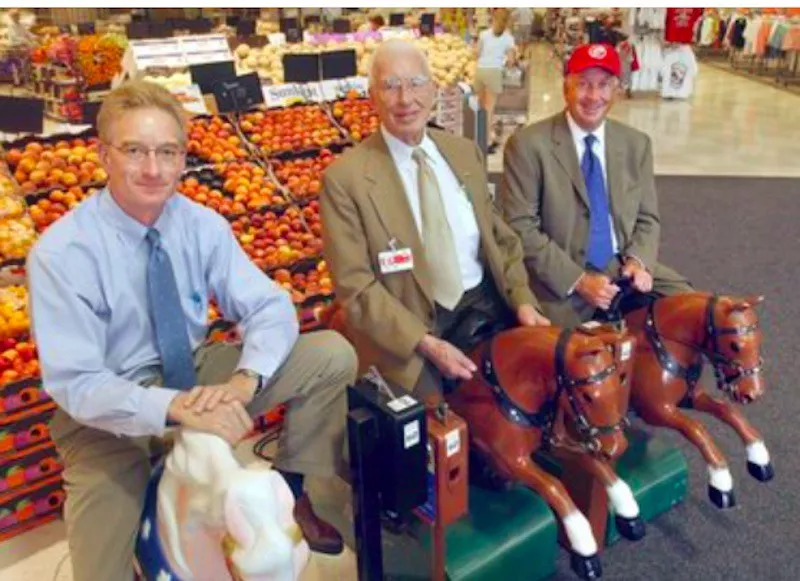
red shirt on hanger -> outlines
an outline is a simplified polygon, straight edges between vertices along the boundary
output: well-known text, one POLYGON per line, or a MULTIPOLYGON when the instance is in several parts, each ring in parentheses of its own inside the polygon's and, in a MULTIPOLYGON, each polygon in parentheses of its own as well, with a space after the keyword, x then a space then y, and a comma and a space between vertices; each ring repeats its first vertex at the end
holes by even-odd
POLYGON ((665 36, 665 41, 673 43, 692 44, 694 35, 694 26, 703 14, 704 9, 700 8, 668 8, 666 11, 665 36))

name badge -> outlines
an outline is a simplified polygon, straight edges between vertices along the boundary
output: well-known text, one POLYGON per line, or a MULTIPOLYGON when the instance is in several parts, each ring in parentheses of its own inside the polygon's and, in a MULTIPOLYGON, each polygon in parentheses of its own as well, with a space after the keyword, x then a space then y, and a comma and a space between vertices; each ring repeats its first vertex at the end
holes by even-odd
POLYGON ((381 273, 386 274, 412 270, 414 265, 412 252, 410 248, 404 248, 402 249, 390 250, 382 252, 378 255, 381 273))

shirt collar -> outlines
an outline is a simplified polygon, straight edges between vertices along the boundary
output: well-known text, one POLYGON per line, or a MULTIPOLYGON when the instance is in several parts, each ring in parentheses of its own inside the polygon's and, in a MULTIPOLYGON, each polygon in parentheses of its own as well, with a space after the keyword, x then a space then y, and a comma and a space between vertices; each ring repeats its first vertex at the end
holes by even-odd
MULTIPOLYGON (((417 146, 410 146, 393 135, 381 124, 380 129, 391 155, 398 166, 406 164, 412 161, 412 153, 417 146)), ((438 151, 435 144, 426 131, 419 146, 427 155, 430 160, 436 159, 434 156, 438 151)))
MULTIPOLYGON (((107 219, 115 228, 134 242, 139 243, 144 240, 149 228, 127 214, 119 205, 106 187, 99 194, 99 210, 101 217, 107 219)), ((175 200, 173 195, 167 202, 159 218, 153 226, 162 236, 170 222, 170 217, 175 200)))
MULTIPOLYGON (((566 119, 572 136, 575 143, 581 147, 585 146, 585 138, 589 133, 580 127, 574 120, 568 110, 566 113, 566 119)), ((606 122, 604 120, 600 126, 595 131, 591 132, 597 140, 597 143, 602 147, 604 146, 606 122)))

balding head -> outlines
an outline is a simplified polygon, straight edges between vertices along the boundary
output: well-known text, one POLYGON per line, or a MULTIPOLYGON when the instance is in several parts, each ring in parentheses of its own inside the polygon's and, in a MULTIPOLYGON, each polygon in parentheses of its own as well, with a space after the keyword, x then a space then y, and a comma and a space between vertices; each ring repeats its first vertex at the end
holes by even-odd
POLYGON ((390 40, 381 44, 373 57, 370 74, 370 95, 381 122, 385 129, 397 138, 411 146, 418 145, 424 135, 426 125, 432 111, 436 93, 436 87, 432 80, 429 65, 425 54, 411 43, 400 40, 390 40))

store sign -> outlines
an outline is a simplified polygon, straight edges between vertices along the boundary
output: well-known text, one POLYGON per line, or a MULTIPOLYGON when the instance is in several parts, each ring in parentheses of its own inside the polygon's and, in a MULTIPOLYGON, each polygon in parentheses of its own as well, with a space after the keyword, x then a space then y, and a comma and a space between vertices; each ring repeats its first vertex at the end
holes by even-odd
POLYGON ((368 93, 368 79, 365 77, 351 77, 346 79, 340 79, 324 81, 321 83, 323 96, 325 101, 332 101, 344 98, 348 92, 355 90, 360 96, 365 97, 368 93))

